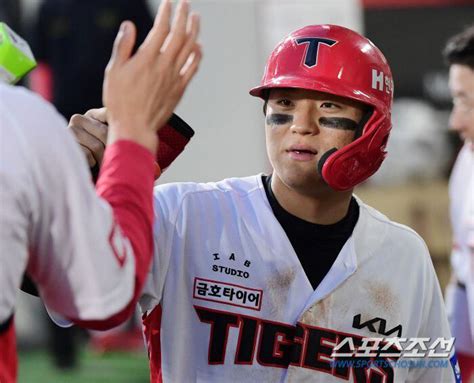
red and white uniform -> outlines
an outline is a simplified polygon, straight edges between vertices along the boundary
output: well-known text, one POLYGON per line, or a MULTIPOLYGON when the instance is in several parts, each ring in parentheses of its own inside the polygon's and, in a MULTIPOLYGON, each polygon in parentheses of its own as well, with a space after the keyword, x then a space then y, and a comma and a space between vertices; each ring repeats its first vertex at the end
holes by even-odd
POLYGON ((453 234, 453 248, 451 256, 452 269, 457 282, 449 285, 447 291, 447 302, 451 327, 456 340, 456 348, 460 352, 474 357, 474 148, 472 144, 466 141, 458 156, 451 175, 449 189, 450 197, 451 222, 453 234))
POLYGON ((356 345, 364 337, 451 338, 439 284, 426 245, 414 231, 391 221, 359 200, 360 216, 352 235, 345 244, 332 267, 317 289, 313 289, 290 242, 270 207, 260 175, 246 178, 235 178, 208 184, 184 183, 164 185, 155 188, 155 257, 140 303, 144 314, 144 323, 151 367, 152 382, 384 382, 456 382, 454 368, 448 357, 437 359, 446 362, 442 368, 376 368, 355 370, 331 365, 331 354, 336 344, 349 337, 356 345))
POLYGON ((16 372, 15 341, 12 321, 8 322, 14 313, 15 297, 25 270, 36 283, 42 298, 50 309, 88 327, 98 328, 111 326, 125 319, 133 307, 147 273, 153 245, 151 228, 153 219, 152 194, 155 168, 153 155, 146 149, 130 141, 119 141, 107 148, 96 194, 84 156, 71 134, 67 130, 65 120, 44 100, 23 88, 0 84, 0 327, 4 324, 0 339, 0 382, 5 383, 15 382, 16 372))

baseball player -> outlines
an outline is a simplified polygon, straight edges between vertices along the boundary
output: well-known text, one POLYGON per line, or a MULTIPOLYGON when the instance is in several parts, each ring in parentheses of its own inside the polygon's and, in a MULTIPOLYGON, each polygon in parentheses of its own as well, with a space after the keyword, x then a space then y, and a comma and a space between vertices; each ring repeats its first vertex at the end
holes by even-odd
MULTIPOLYGON (((278 44, 268 60, 261 84, 250 91, 251 95, 264 99, 265 127, 267 152, 273 168, 272 174, 228 179, 214 183, 177 183, 157 186, 155 190, 155 254, 151 270, 140 300, 153 382, 456 382, 456 361, 440 289, 426 245, 416 233, 407 227, 394 223, 353 195, 353 188, 374 173, 383 161, 391 124, 393 85, 391 71, 382 53, 366 38, 349 29, 333 25, 313 25, 296 30, 278 44), (428 354, 437 353, 437 368, 429 362, 428 354), (415 354, 416 359, 413 365, 408 360, 415 354)), ((83 125, 92 131, 94 121, 90 118, 83 125)))
POLYGON ((135 55, 131 55, 137 31, 131 22, 124 22, 116 38, 111 58, 105 74, 103 99, 107 109, 110 130, 100 176, 95 191, 81 150, 68 131, 64 120, 51 105, 23 88, 0 84, 0 310, 0 383, 16 382, 17 368, 14 323, 14 307, 16 292, 26 270, 39 289, 40 295, 50 309, 83 326, 98 329, 114 326, 123 321, 133 312, 147 274, 153 251, 152 225, 153 221, 152 192, 155 175, 155 155, 158 146, 157 129, 165 124, 197 69, 201 55, 197 40, 199 20, 196 15, 189 16, 189 3, 181 1, 170 32, 171 4, 164 0, 154 26, 135 55))
POLYGON ((453 108, 450 118, 450 128, 458 133, 464 144, 458 156, 451 175, 449 187, 451 206, 451 220, 453 235, 453 248, 451 257, 453 274, 453 278, 447 289, 447 301, 450 323, 453 334, 456 338, 456 345, 463 382, 474 382, 474 25, 450 39, 445 48, 444 55, 450 67, 449 72, 449 84, 453 100, 453 108))

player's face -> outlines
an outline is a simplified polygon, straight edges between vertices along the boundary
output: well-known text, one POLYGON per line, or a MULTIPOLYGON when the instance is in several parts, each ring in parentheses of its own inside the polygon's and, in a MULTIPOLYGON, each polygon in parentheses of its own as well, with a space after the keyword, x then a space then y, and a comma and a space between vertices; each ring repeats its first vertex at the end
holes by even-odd
POLYGON ((465 141, 467 140, 474 144, 474 71, 465 65, 455 64, 450 67, 449 78, 449 85, 453 100, 453 107, 450 118, 450 128, 458 133, 461 139, 465 141))
POLYGON ((323 154, 333 148, 341 148, 354 141, 356 129, 364 113, 364 108, 362 104, 348 99, 320 92, 300 89, 273 89, 270 93, 267 106, 266 117, 266 134, 267 152, 274 171, 274 176, 289 188, 312 194, 323 188, 327 190, 328 186, 323 182, 317 170, 318 162, 323 154))

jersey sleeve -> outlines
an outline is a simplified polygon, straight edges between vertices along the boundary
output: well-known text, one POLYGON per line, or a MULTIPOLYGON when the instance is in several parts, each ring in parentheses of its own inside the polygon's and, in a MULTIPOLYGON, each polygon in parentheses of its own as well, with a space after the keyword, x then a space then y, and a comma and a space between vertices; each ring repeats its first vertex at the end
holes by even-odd
MULTIPOLYGON (((8 253, 14 260, 20 253, 23 259, 29 253, 27 268, 29 274, 39 287, 40 294, 49 308, 69 318, 79 321, 105 321, 130 305, 136 295, 137 280, 144 279, 152 251, 152 192, 154 177, 154 162, 152 154, 138 145, 130 142, 119 142, 107 150, 104 159, 104 178, 97 191, 104 198, 99 198, 94 189, 83 153, 66 128, 66 122, 51 106, 26 91, 9 94, 2 106, 9 112, 8 129, 13 132, 14 142, 9 139, 4 144, 12 149, 2 154, 2 169, 11 175, 4 178, 2 173, 2 201, 12 206, 10 215, 2 214, 2 253, 8 253), (18 164, 25 171, 19 175, 13 168, 18 164), (21 186, 12 186, 21 175, 21 186), (12 193, 8 192, 9 188, 21 189, 12 193), (21 221, 24 225, 15 225, 15 220, 21 221)), ((14 287, 18 288, 21 278, 21 262, 18 262, 14 287)))
POLYGON ((13 312, 17 289, 20 284, 28 259, 28 244, 29 219, 31 212, 29 197, 29 176, 24 167, 21 152, 13 149, 18 141, 18 137, 8 129, 10 125, 5 115, 6 110, 2 107, 2 103, 0 98, 0 219, 0 324, 7 320, 13 312))
MULTIPOLYGON (((140 302, 142 312, 148 312, 161 302, 163 290, 169 266, 175 246, 183 246, 183 239, 185 236, 185 229, 182 224, 187 220, 180 215, 187 215, 182 206, 188 192, 193 192, 198 186, 198 184, 190 183, 174 183, 156 186, 154 190, 154 210, 155 214, 154 231, 154 255, 153 259, 140 302)), ((197 219, 191 215, 193 214, 189 214, 189 219, 197 219)))

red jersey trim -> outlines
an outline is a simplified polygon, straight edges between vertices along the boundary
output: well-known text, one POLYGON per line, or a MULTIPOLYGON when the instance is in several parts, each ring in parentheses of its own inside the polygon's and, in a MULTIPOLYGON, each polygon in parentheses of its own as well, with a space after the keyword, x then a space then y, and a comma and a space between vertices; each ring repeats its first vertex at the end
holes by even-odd
POLYGON ((161 348, 160 335, 162 312, 161 305, 157 305, 149 314, 144 314, 142 318, 143 322, 143 330, 145 337, 147 347, 150 366, 150 383, 163 383, 161 364, 161 348))
POLYGON ((17 378, 17 366, 16 339, 14 322, 13 315, 1 325, 0 338, 0 383, 15 383, 17 378))

